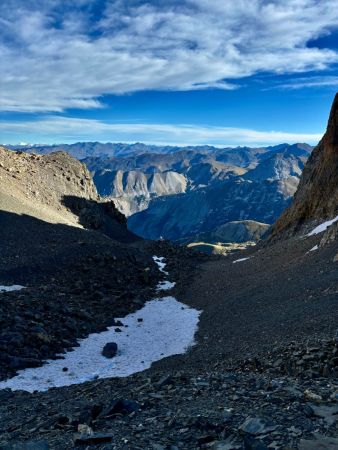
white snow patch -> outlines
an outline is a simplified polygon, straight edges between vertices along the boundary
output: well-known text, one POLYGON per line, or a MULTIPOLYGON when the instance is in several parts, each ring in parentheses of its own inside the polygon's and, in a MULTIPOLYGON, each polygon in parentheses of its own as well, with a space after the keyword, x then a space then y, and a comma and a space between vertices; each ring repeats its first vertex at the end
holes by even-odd
POLYGON ((319 248, 318 245, 315 245, 314 247, 309 250, 309 252, 311 252, 317 250, 319 248))
POLYGON ((162 257, 153 256, 154 263, 155 262, 158 266, 160 271, 166 275, 169 275, 168 272, 164 271, 165 265, 166 267, 165 259, 166 258, 162 257))
POLYGON ((234 261, 232 262, 235 263, 241 262, 244 261, 250 259, 250 257, 245 257, 247 258, 241 258, 234 261))
POLYGON ((338 221, 338 216, 335 217, 335 218, 325 222, 319 225, 315 228, 309 233, 308 232, 307 236, 311 236, 316 235, 324 231, 330 226, 334 223, 338 221))
POLYGON ((6 286, 0 285, 0 292, 7 292, 20 290, 24 288, 26 287, 20 285, 16 285, 6 286))
MULTIPOLYGON (((172 289, 176 284, 175 282, 171 282, 167 280, 163 280, 158 283, 157 288, 158 291, 164 291, 172 289)), ((166 267, 165 259, 166 258, 162 257, 153 256, 154 263, 155 262, 158 266, 160 271, 166 275, 169 275, 169 273, 163 269, 166 267)))
POLYGON ((176 284, 175 282, 171 282, 167 280, 165 280, 160 282, 159 282, 157 286, 157 290, 160 291, 164 291, 172 289, 176 284))
POLYGON ((179 302, 173 297, 165 297, 147 302, 142 309, 125 317, 120 319, 123 323, 122 332, 115 332, 116 326, 110 327, 107 331, 92 334, 85 339, 79 340, 80 346, 65 354, 63 359, 47 361, 42 367, 26 369, 19 371, 17 376, 0 383, 0 389, 9 388, 13 390, 38 391, 45 391, 52 387, 58 387, 81 383, 98 378, 124 377, 149 368, 153 362, 169 356, 186 352, 188 348, 194 344, 194 335, 197 329, 200 312, 179 302), (104 358, 101 353, 105 343, 116 342, 119 349, 117 355, 111 359, 104 358), (67 367, 67 371, 62 370, 67 367))
MULTIPOLYGON (((17 376, 0 383, 0 389, 24 390, 29 392, 38 391, 45 391, 53 387, 59 387, 78 384, 98 378, 123 377, 142 371, 150 367, 153 362, 172 355, 185 353, 189 347, 195 344, 194 337, 198 324, 200 311, 193 309, 177 301, 174 297, 170 296, 149 301, 138 311, 118 320, 122 321, 124 327, 119 327, 122 332, 116 332, 116 326, 112 326, 103 332, 90 334, 86 339, 79 340, 80 345, 63 355, 59 355, 62 359, 47 361, 42 367, 26 369, 19 371, 17 376), (102 349, 108 342, 115 342, 119 348, 117 354, 113 359, 108 359, 102 356, 102 349)), ((164 280, 157 285, 157 290, 169 290, 175 286, 175 282, 164 280)), ((162 273, 167 274, 164 269, 166 265, 165 258, 154 256, 153 258, 162 273)))

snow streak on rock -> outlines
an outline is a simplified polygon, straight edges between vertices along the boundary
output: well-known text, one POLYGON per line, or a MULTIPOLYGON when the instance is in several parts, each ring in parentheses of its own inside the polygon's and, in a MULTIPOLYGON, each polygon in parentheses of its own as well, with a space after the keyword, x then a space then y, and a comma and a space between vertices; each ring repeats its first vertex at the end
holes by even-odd
POLYGON ((334 219, 330 220, 327 221, 319 225, 311 231, 311 232, 307 234, 307 236, 311 236, 316 235, 324 231, 330 226, 334 223, 338 221, 338 217, 337 215, 334 219))
POLYGON ((164 262, 165 258, 164 257, 160 257, 154 256, 153 257, 154 262, 158 265, 160 271, 166 275, 168 275, 168 272, 164 270, 166 263, 164 262))
POLYGON ((20 290, 24 288, 25 287, 20 285, 16 285, 6 286, 0 285, 0 293, 3 292, 7 292, 20 290))
POLYGON ((241 258, 234 261, 232 262, 235 263, 242 262, 246 260, 250 259, 250 257, 245 257, 247 258, 241 258))
POLYGON ((157 288, 159 291, 163 291, 172 289, 176 284, 175 282, 171 282, 167 280, 165 280, 158 283, 157 288))

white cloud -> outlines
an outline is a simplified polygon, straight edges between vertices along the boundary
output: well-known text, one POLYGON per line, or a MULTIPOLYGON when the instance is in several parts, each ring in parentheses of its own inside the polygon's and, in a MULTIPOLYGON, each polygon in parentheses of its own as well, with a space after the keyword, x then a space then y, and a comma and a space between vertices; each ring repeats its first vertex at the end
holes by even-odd
POLYGON ((46 143, 64 143, 80 141, 93 140, 104 142, 135 142, 139 141, 151 144, 168 145, 199 145, 206 144, 218 146, 231 146, 244 145, 255 146, 279 144, 283 142, 306 142, 315 145, 320 139, 322 134, 294 133, 275 131, 261 131, 237 128, 208 126, 161 124, 131 123, 108 123, 95 120, 56 116, 49 117, 34 121, 18 122, 0 122, 0 131, 4 143, 15 143, 19 141, 36 142, 36 135, 46 143))
POLYGON ((61 111, 67 108, 95 108, 100 106, 100 97, 108 93, 119 94, 142 90, 189 90, 213 87, 232 90, 239 79, 261 71, 280 74, 324 69, 338 61, 338 53, 332 50, 307 47, 307 43, 337 27, 338 11, 335 0, 272 0, 268 2, 264 0, 188 0, 165 2, 158 0, 154 2, 114 0, 67 0, 9 0, 0 4, 0 56, 2 71, 0 79, 0 110, 15 111, 61 111), (101 4, 101 14, 93 16, 93 8, 101 4))
POLYGON ((315 76, 317 77, 298 78, 291 80, 277 86, 278 88, 287 89, 317 88, 316 87, 322 88, 324 87, 333 88, 338 88, 338 76, 315 76))

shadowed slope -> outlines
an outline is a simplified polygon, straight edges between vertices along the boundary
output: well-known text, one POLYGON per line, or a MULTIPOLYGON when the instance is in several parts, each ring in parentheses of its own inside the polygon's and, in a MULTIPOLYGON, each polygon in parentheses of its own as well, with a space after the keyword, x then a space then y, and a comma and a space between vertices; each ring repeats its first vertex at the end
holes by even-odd
POLYGON ((65 152, 52 153, 44 156, 12 151, 0 147, 0 211, 5 211, 32 218, 36 218, 48 223, 56 223, 97 230, 120 242, 131 242, 139 239, 127 230, 125 218, 115 207, 113 202, 102 202, 88 170, 85 165, 65 152))

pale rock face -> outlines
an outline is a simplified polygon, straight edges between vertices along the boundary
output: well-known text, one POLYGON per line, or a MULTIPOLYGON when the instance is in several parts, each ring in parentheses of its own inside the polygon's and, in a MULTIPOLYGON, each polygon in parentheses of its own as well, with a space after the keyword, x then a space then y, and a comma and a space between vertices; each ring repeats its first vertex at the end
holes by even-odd
POLYGON ((64 204, 62 200, 66 197, 78 197, 95 203, 99 197, 89 172, 85 165, 65 152, 50 153, 44 156, 11 151, 0 147, 0 206, 1 210, 23 214, 28 214, 50 222, 71 224, 78 225, 78 219, 64 204))
POLYGON ((172 171, 150 173, 134 170, 128 171, 116 170, 118 171, 103 170, 95 173, 94 180, 98 187, 101 194, 106 196, 112 199, 118 208, 125 216, 129 216, 134 213, 146 209, 151 199, 157 197, 182 193, 186 192, 187 186, 187 181, 185 175, 172 171))

